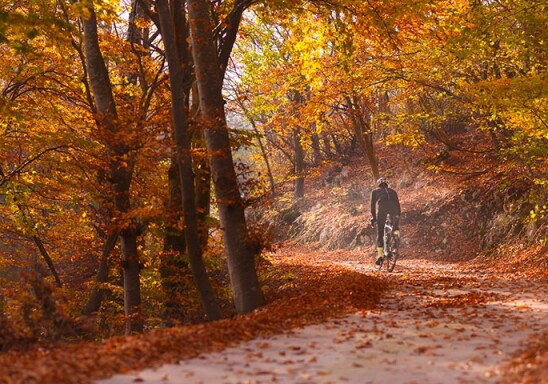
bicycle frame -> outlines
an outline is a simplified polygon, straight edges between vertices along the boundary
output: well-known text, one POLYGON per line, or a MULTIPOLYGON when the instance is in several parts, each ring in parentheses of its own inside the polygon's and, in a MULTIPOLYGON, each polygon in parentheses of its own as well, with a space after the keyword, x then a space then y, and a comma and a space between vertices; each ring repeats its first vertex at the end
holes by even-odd
POLYGON ((387 215, 387 217, 384 228, 383 244, 384 246, 384 256, 386 257, 390 257, 392 253, 392 251, 390 243, 390 239, 392 235, 393 229, 393 227, 391 221, 390 215, 387 215))

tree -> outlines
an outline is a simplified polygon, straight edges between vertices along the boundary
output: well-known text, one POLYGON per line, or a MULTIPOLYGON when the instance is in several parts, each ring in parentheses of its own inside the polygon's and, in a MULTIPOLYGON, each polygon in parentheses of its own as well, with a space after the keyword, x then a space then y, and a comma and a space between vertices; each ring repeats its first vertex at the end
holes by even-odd
POLYGON ((194 61, 197 85, 200 99, 201 118, 199 123, 204 131, 221 225, 223 232, 223 238, 236 309, 240 313, 248 312, 262 305, 264 301, 255 270, 254 260, 255 252, 249 238, 242 200, 239 191, 231 151, 222 95, 222 80, 219 63, 214 43, 207 4, 202 0, 188 0, 189 19, 192 41, 192 50, 194 61))
POLYGON ((134 162, 127 144, 123 142, 122 131, 118 120, 118 116, 109 75, 99 44, 96 15, 93 8, 89 8, 89 17, 83 19, 85 42, 86 65, 90 84, 96 105, 97 121, 100 129, 106 130, 113 136, 113 140, 110 144, 108 157, 110 164, 108 179, 112 186, 114 206, 117 214, 121 216, 118 222, 123 260, 122 264, 124 283, 124 303, 125 313, 128 318, 126 332, 130 333, 143 331, 143 322, 138 310, 141 304, 140 282, 139 278, 140 270, 137 238, 141 230, 137 224, 130 219, 123 217, 130 212, 130 188, 133 172, 134 162))
POLYGON ((186 20, 182 1, 173 1, 170 7, 166 0, 156 0, 156 3, 169 70, 173 121, 176 146, 176 158, 180 184, 182 188, 184 229, 185 243, 195 282, 198 287, 204 306, 210 320, 217 320, 222 316, 213 292, 202 258, 202 246, 199 235, 196 205, 194 176, 191 153, 191 141, 189 131, 188 102, 190 87, 184 85, 189 83, 187 68, 190 66, 186 36, 186 20))

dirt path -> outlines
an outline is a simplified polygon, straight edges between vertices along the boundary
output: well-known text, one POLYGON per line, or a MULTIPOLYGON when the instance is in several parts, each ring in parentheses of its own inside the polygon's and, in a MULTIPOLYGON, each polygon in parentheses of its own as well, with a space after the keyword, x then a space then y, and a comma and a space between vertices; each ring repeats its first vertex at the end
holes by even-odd
MULTIPOLYGON (((532 281, 510 280, 489 274, 465 273, 455 270, 451 264, 402 260, 396 273, 384 276, 394 284, 375 311, 354 314, 266 339, 257 339, 220 352, 129 375, 119 375, 99 383, 107 384, 139 382, 152 383, 290 383, 301 384, 310 383, 495 383, 501 380, 499 368, 519 349, 525 347, 528 338, 548 329, 548 302, 546 281, 532 281)), ((370 266, 357 262, 346 262, 348 266, 365 273, 375 273, 370 266)))

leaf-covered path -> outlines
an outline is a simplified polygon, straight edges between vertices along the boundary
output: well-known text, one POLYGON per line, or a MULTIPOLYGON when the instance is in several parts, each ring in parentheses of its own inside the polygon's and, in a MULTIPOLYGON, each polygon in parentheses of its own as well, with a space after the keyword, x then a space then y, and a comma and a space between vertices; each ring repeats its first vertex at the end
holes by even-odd
MULTIPOLYGON (((391 286, 375 310, 358 313, 271 337, 252 340, 216 353, 202 355, 193 359, 132 374, 115 376, 99 383, 108 384, 139 382, 152 383, 350 383, 488 383, 518 381, 536 383, 546 379, 546 365, 541 352, 546 346, 540 343, 540 350, 526 352, 519 358, 519 350, 526 351, 535 340, 543 340, 548 324, 548 303, 546 280, 517 279, 485 272, 462 272, 452 264, 436 263, 419 260, 402 260, 394 274, 382 274, 391 286), (526 374, 519 368, 529 365, 526 374), (507 365, 512 361, 511 370, 507 365)), ((344 264, 360 272, 378 275, 367 263, 355 259, 344 264)))

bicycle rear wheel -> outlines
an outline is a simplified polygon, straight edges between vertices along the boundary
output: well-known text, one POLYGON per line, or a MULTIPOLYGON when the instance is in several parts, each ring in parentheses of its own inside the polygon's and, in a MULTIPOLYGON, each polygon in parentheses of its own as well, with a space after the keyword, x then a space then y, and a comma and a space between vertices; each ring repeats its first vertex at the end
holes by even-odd
POLYGON ((386 264, 387 270, 388 272, 392 272, 394 270, 399 253, 399 243, 400 241, 398 236, 390 236, 390 238, 388 244, 388 256, 384 259, 386 259, 386 264))

